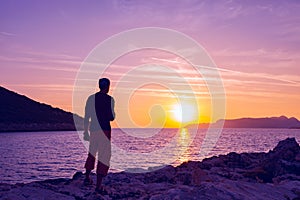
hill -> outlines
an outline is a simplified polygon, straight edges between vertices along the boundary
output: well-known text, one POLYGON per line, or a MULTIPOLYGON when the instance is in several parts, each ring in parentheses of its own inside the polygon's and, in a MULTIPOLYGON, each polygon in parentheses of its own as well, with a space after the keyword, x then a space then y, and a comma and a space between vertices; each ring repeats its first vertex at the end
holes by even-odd
MULTIPOLYGON (((224 122, 224 128, 290 128, 288 129, 295 128, 300 128, 300 121, 294 117, 288 118, 285 116, 281 116, 279 117, 275 117, 255 118, 250 118, 230 119, 225 119, 219 120, 215 123, 211 125, 213 126, 218 124, 224 122)), ((198 127, 199 128, 208 128, 210 124, 192 124, 194 125, 189 125, 188 128, 194 128, 198 127)))
MULTIPOLYGON (((57 108, 53 108, 52 106, 35 101, 23 95, 18 94, 5 88, 0 86, 0 132, 21 131, 58 131, 75 130, 73 115, 71 112, 67 112, 61 109, 57 108)), ((74 115, 75 120, 82 123, 83 119, 78 115, 74 115)))
MULTIPOLYGON (((279 116, 281 117, 276 117, 256 118, 243 118, 239 119, 225 120, 224 127, 227 128, 295 128, 300 127, 300 121, 293 117, 289 118, 285 116, 279 116)), ((220 124, 220 121, 216 122, 220 124)))

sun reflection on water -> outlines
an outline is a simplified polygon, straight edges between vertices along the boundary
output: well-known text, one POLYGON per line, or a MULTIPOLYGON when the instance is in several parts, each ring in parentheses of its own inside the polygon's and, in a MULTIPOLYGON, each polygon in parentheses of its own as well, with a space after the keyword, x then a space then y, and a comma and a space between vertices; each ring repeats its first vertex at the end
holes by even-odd
POLYGON ((181 155, 179 155, 177 160, 176 163, 178 162, 179 163, 186 162, 191 159, 190 154, 191 156, 191 151, 190 147, 191 141, 191 137, 189 132, 187 128, 182 128, 180 129, 179 129, 178 146, 179 150, 180 148, 181 155))

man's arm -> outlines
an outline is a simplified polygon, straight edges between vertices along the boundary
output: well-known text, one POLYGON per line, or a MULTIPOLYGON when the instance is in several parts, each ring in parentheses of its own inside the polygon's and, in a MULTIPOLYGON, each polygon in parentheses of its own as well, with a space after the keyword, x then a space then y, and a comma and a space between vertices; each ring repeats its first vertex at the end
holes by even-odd
POLYGON ((90 122, 89 122, 91 115, 90 104, 91 104, 90 100, 91 102, 91 98, 89 97, 86 102, 85 110, 84 123, 84 140, 87 140, 88 142, 89 138, 89 132, 88 134, 89 126, 90 122))
POLYGON ((111 99, 111 116, 110 121, 113 121, 115 118, 115 113, 114 109, 115 105, 115 102, 112 96, 111 99))

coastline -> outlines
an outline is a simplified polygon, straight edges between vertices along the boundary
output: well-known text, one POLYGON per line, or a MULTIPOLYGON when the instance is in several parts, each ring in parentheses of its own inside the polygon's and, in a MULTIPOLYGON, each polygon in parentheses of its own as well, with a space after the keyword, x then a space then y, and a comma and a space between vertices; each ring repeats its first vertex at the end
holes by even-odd
MULTIPOLYGON (((110 173, 104 180, 104 184, 107 189, 108 195, 102 195, 94 193, 94 186, 84 186, 83 183, 84 176, 82 172, 77 172, 72 179, 63 178, 41 181, 32 182, 27 184, 20 183, 13 185, 0 183, 0 199, 41 199, 45 198, 50 199, 196 199, 300 199, 300 149, 299 145, 294 138, 288 138, 279 142, 275 148, 267 153, 244 153, 238 154, 233 152, 226 155, 213 156, 202 161, 190 161, 182 164, 176 167, 170 166, 165 167, 156 171, 144 173, 130 173, 126 172, 114 173, 110 173)), ((93 174, 94 183, 96 178, 93 174)))

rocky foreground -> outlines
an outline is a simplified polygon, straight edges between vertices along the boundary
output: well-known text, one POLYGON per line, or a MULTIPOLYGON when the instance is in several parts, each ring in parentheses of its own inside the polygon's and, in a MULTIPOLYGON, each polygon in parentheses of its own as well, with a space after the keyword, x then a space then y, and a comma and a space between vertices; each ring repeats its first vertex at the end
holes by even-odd
MULTIPOLYGON (((84 186, 83 183, 84 176, 81 172, 77 172, 72 179, 58 179, 35 182, 24 184, 17 184, 13 185, 5 184, 0 184, 0 198, 16 200, 23 199, 77 199, 149 199, 153 200, 160 199, 265 199, 285 199, 300 199, 300 149, 299 145, 294 138, 287 138, 286 140, 280 141, 275 148, 267 153, 241 153, 243 154, 231 153, 224 155, 216 156, 205 159, 201 162, 190 161, 177 167, 167 166, 165 168, 152 172, 135 174, 123 172, 119 173, 111 173, 105 178, 104 183, 108 193, 107 195, 101 195, 94 192, 94 186, 84 186)), ((94 183, 96 177, 93 175, 94 183)))

